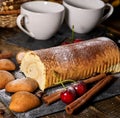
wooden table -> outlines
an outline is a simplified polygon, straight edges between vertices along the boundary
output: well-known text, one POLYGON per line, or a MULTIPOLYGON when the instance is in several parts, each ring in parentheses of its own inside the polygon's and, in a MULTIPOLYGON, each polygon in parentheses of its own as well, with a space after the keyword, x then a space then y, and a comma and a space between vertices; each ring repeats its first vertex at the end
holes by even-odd
MULTIPOLYGON (((42 117, 43 118, 120 118, 120 96, 116 96, 105 100, 100 101, 93 104, 90 104, 78 114, 76 115, 67 115, 64 111, 57 113, 42 117)), ((0 50, 3 49, 10 50, 14 52, 14 56, 15 56, 17 52, 24 50, 23 48, 13 44, 7 42, 6 39, 9 37, 11 37, 16 34, 14 33, 21 31, 16 27, 12 29, 8 29, 0 28, 0 50)), ((104 25, 114 32, 115 34, 120 35, 120 20, 118 16, 119 15, 114 14, 113 15, 109 20, 105 21, 103 25, 104 25)), ((15 118, 15 117, 7 107, 1 102, 0 103, 0 118, 15 118)), ((120 10, 119 8, 115 8, 117 9, 115 12, 120 10)), ((117 13, 119 14, 119 12, 117 13)))

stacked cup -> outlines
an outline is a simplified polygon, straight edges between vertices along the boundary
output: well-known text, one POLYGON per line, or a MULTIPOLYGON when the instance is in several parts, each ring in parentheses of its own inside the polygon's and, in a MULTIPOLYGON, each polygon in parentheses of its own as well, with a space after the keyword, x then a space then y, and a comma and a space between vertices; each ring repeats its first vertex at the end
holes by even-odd
POLYGON ((113 6, 108 3, 104 3, 103 1, 99 0, 63 0, 63 5, 59 3, 52 2, 46 1, 35 1, 27 2, 21 5, 21 12, 19 16, 17 18, 17 24, 20 29, 27 34, 32 37, 39 40, 46 40, 51 38, 60 28, 64 20, 64 16, 65 16, 65 20, 70 29, 72 29, 74 25, 74 31, 77 33, 87 33, 91 31, 97 24, 102 22, 112 15, 113 11, 113 6), (104 12, 106 8, 110 8, 109 9, 105 15, 104 16, 104 12), (21 22, 21 21, 23 21, 24 27, 21 22))
POLYGON ((66 10, 66 14, 65 18, 66 22, 71 29, 72 29, 73 25, 74 27, 74 31, 77 33, 87 33, 91 31, 97 24, 102 22, 112 15, 113 11, 113 6, 111 4, 107 3, 105 4, 103 1, 99 0, 83 0, 85 1, 81 0, 64 0, 63 3, 64 7, 65 5, 66 10), (110 8, 109 9, 105 15, 103 15, 106 8, 110 8))
POLYGON ((62 5, 58 3, 46 1, 30 1, 32 2, 27 2, 21 5, 21 10, 20 8, 21 13, 20 14, 17 18, 17 24, 20 29, 24 32, 31 37, 32 37, 38 40, 46 40, 52 37, 59 29, 62 23, 63 23, 65 10, 63 5, 62 5))

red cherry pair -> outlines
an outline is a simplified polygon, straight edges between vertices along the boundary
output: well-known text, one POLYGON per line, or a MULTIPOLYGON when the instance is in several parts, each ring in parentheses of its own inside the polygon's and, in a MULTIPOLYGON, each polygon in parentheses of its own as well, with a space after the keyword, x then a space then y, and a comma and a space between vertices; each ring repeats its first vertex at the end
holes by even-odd
POLYGON ((62 43, 62 45, 66 45, 71 43, 65 41, 65 42, 62 43))
POLYGON ((83 41, 82 39, 76 39, 72 42, 65 41, 61 44, 64 45, 65 45, 73 43, 77 43, 83 41))
POLYGON ((72 102, 76 99, 77 96, 79 96, 83 95, 86 91, 87 90, 86 86, 84 82, 80 81, 81 82, 76 83, 72 86, 68 87, 65 91, 61 92, 61 96, 60 94, 61 99, 64 103, 68 104, 72 102))
POLYGON ((77 43, 83 41, 82 39, 76 39, 72 42, 77 43))

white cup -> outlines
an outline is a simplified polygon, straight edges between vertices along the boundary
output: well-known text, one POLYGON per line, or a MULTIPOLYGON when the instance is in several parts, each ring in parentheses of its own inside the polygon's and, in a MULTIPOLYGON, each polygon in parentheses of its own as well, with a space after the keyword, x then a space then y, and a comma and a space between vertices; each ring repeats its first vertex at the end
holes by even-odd
POLYGON ((103 1, 99 0, 63 0, 63 4, 65 7, 66 15, 65 13, 65 18, 66 22, 70 28, 71 30, 74 25, 74 31, 77 33, 87 33, 91 31, 97 24, 102 22, 112 15, 114 9, 113 6, 108 3, 106 5, 103 1), (107 7, 109 8, 108 12, 104 15, 104 12, 106 8, 107 7))
POLYGON ((32 2, 27 2, 22 4, 20 10, 21 13, 20 14, 17 18, 17 21, 16 21, 19 28, 24 32, 31 37, 32 37, 39 40, 46 40, 52 37, 59 29, 64 20, 65 9, 64 6, 58 3, 51 2, 45 1, 30 1, 32 2))

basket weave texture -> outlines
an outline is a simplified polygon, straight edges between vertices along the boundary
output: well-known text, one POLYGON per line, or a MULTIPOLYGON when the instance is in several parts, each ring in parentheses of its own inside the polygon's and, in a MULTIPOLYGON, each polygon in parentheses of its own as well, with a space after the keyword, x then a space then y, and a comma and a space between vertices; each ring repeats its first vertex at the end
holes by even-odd
POLYGON ((29 1, 32 1, 30 0, 0 0, 0 27, 7 28, 12 28, 16 26, 17 26, 16 21, 17 17, 20 12, 20 7, 22 3, 29 1))
POLYGON ((16 19, 18 15, 18 13, 14 14, 0 14, 0 27, 7 28, 12 28, 17 26, 16 21, 16 19))

